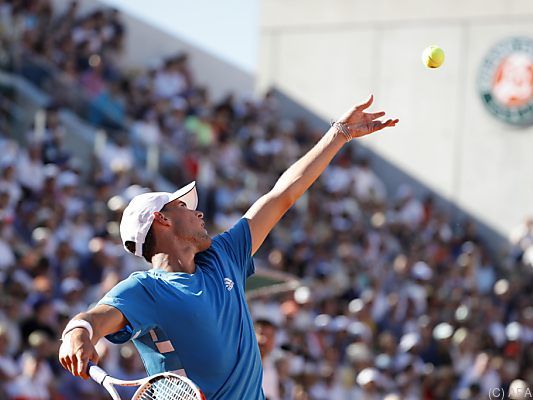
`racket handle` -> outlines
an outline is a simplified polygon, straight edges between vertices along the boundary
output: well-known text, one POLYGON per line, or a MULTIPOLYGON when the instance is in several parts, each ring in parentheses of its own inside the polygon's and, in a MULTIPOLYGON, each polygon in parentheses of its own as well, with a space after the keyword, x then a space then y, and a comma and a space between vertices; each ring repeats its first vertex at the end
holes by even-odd
POLYGON ((104 380, 108 375, 105 371, 96 365, 91 362, 89 362, 88 367, 88 372, 91 378, 99 384, 102 384, 104 380))

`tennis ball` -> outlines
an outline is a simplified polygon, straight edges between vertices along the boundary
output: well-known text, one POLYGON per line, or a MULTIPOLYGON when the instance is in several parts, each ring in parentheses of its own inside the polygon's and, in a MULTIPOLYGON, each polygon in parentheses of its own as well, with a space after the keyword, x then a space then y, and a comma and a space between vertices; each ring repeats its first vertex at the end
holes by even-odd
POLYGON ((444 52, 439 46, 435 45, 431 45, 424 50, 422 54, 422 61, 425 66, 429 68, 436 68, 440 67, 443 63, 445 58, 444 52))

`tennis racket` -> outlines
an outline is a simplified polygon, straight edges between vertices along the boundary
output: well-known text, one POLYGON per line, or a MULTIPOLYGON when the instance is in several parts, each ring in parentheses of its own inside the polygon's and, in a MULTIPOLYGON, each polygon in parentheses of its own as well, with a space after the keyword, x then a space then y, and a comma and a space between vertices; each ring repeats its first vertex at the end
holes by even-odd
POLYGON ((88 372, 92 379, 105 388, 114 400, 122 400, 114 386, 139 386, 131 400, 205 400, 204 396, 197 386, 189 379, 173 373, 166 372, 150 376, 139 380, 127 381, 114 378, 110 376, 102 369, 94 364, 90 363, 88 372))

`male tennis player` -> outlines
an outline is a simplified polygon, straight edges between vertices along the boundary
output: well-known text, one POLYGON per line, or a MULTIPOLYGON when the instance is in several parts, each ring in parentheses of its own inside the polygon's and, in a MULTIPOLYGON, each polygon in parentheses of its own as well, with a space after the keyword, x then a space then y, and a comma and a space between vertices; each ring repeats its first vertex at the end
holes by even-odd
POLYGON ((73 318, 63 332, 59 358, 63 366, 73 374, 88 379, 87 370, 89 360, 98 363, 95 343, 104 336, 112 342, 121 343, 132 340, 139 352, 149 375, 165 371, 183 370, 202 390, 208 399, 245 400, 263 399, 261 358, 245 296, 245 281, 254 271, 253 256, 276 223, 317 178, 347 141, 396 125, 398 120, 379 121, 385 112, 371 113, 364 112, 374 102, 372 96, 366 102, 351 109, 330 129, 311 150, 289 168, 278 180, 271 191, 257 200, 246 213, 230 230, 211 238, 204 227, 203 214, 196 210, 197 196, 194 182, 173 193, 160 192, 141 194, 133 199, 124 211, 120 226, 121 238, 126 249, 150 262, 153 269, 134 273, 116 286, 92 309, 73 318))

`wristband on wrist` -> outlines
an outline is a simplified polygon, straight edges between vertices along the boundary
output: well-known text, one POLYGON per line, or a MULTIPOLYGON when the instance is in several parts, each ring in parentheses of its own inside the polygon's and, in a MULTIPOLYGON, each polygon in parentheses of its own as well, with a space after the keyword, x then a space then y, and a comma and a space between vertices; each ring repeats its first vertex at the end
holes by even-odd
POLYGON ((73 330, 77 328, 82 328, 87 330, 89 334, 89 338, 92 339, 93 335, 93 329, 91 325, 88 321, 81 319, 73 319, 68 323, 63 332, 61 340, 64 340, 67 334, 71 332, 73 330))
POLYGON ((335 128, 345 136, 346 142, 348 142, 352 140, 353 138, 349 132, 347 125, 341 122, 337 122, 333 121, 331 122, 331 126, 335 128))

